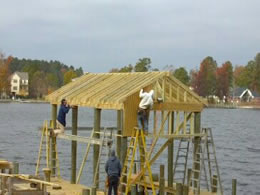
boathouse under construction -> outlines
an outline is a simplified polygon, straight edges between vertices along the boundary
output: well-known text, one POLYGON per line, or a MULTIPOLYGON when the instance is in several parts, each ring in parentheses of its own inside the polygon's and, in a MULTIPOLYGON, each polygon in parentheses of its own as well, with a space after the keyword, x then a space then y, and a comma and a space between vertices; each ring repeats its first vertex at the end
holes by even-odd
POLYGON ((79 184, 82 171, 87 159, 90 148, 93 147, 93 166, 92 185, 87 187, 94 193, 103 191, 100 177, 103 167, 99 164, 105 160, 102 159, 103 147, 108 147, 113 135, 116 139, 115 148, 123 166, 123 170, 119 187, 122 194, 130 192, 134 194, 141 191, 152 194, 165 194, 208 194, 223 193, 217 162, 214 143, 211 129, 201 127, 201 112, 207 104, 205 100, 200 97, 174 77, 170 72, 138 72, 134 73, 87 73, 50 94, 46 97, 52 106, 51 127, 48 123, 44 124, 36 171, 36 175, 39 175, 44 135, 48 144, 46 145, 47 165, 53 178, 58 175, 57 139, 66 139, 71 141, 71 184, 79 184), (149 133, 146 137, 142 132, 136 129, 137 123, 137 111, 140 100, 139 92, 142 88, 146 91, 154 89, 154 100, 160 98, 160 102, 155 101, 150 113, 149 133), (55 128, 58 106, 64 97, 72 107, 72 135, 67 134, 50 137, 48 133, 50 128, 55 128), (83 137, 78 135, 78 107, 89 107, 94 109, 93 130, 90 137, 83 137), (116 128, 101 127, 101 114, 103 109, 116 110, 116 128), (77 142, 87 143, 86 151, 80 168, 76 166, 77 162, 77 142), (167 149, 167 160, 165 165, 157 162, 167 149))

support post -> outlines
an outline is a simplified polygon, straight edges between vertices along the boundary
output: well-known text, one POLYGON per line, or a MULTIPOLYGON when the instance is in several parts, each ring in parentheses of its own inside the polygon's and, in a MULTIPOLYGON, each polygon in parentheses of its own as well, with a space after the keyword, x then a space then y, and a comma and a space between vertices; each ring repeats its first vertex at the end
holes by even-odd
POLYGON ((189 193, 189 186, 187 185, 183 185, 183 195, 188 195, 189 193))
POLYGON ((131 188, 131 195, 136 195, 137 194, 136 189, 136 185, 132 185, 131 188))
POLYGON ((45 168, 43 169, 44 175, 44 177, 45 181, 50 182, 51 170, 49 168, 45 168))
MULTIPOLYGON (((76 179, 77 163, 77 141, 72 141, 71 144, 71 184, 75 184, 76 183, 76 179)), ((72 109, 72 135, 77 135, 78 119, 78 107, 76 106, 75 105, 72 109)))
POLYGON ((183 187, 182 183, 177 183, 176 186, 176 195, 183 195, 183 187))
POLYGON ((160 172, 159 187, 159 195, 164 195, 165 182, 164 173, 164 165, 160 165, 160 172))
POLYGON ((236 179, 232 179, 232 195, 236 195, 236 190, 237 192, 236 188, 237 184, 237 180, 236 179))
POLYGON ((82 189, 82 195, 90 195, 90 189, 82 189))
MULTIPOLYGON (((195 134, 199 134, 200 133, 201 125, 201 114, 200 112, 196 112, 194 118, 194 132, 195 134)), ((200 161, 200 155, 198 152, 196 155, 196 151, 199 149, 200 143, 200 137, 195 137, 194 140, 194 146, 193 161, 200 161)), ((194 169, 200 171, 200 164, 196 163, 195 162, 194 169)), ((197 172, 194 172, 194 179, 199 179, 199 172, 195 171, 197 172)), ((199 193, 200 191, 200 186, 198 186, 198 182, 194 182, 194 188, 198 188, 199 193)))
POLYGON ((13 172, 12 170, 13 174, 19 174, 19 163, 18 162, 14 162, 13 165, 13 172))
MULTIPOLYGON (((56 152, 55 148, 56 144, 56 136, 52 136, 51 139, 51 163, 52 171, 51 169, 52 176, 55 176, 56 174, 56 152)), ((57 111, 57 104, 52 104, 52 119, 53 129, 57 128, 56 127, 57 111)))
MULTIPOLYGON (((168 148, 168 187, 173 187, 173 166, 174 150, 174 140, 173 140, 169 143, 168 148)), ((170 116, 169 114, 168 127, 168 133, 169 135, 173 134, 174 130, 174 112, 171 112, 170 116)), ((169 195, 173 193, 167 193, 169 195)))
POLYGON ((190 181, 192 169, 189 168, 187 174, 187 185, 190 186, 190 182, 189 184, 190 181))
MULTIPOLYGON (((123 111, 119 110, 117 112, 117 133, 118 135, 122 135, 122 112, 123 111)), ((117 146, 116 151, 117 149, 117 155, 120 161, 122 162, 121 157, 121 137, 117 136, 117 146)))
POLYGON ((213 175, 212 182, 212 192, 217 192, 217 187, 218 183, 217 185, 218 178, 217 175, 213 175))
MULTIPOLYGON (((100 133, 99 135, 100 130, 101 114, 101 109, 99 109, 95 108, 94 111, 94 136, 92 137, 96 138, 100 138, 100 133)), ((97 163, 98 163, 98 159, 100 150, 100 146, 98 145, 94 145, 93 148, 94 148, 93 151, 93 167, 94 173, 98 165, 99 166, 97 163)), ((98 182, 94 181, 95 173, 93 175, 93 180, 94 186, 98 188, 99 185, 98 182)), ((99 181, 99 167, 98 167, 97 172, 97 181, 99 181)))
POLYGON ((96 195, 96 187, 92 187, 91 192, 92 195, 96 195))

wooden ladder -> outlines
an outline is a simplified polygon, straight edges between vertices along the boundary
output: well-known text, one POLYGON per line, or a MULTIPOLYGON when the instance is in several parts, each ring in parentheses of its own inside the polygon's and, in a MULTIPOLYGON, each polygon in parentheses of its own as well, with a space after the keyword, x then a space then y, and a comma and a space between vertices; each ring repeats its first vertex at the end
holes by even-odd
MULTIPOLYGON (((120 180, 119 188, 119 192, 122 194, 127 194, 130 190, 132 182, 131 179, 132 174, 134 165, 135 157, 137 146, 139 146, 139 153, 141 161, 141 168, 140 172, 144 172, 142 173, 148 172, 148 174, 149 182, 152 188, 152 194, 154 195, 156 194, 154 185, 152 177, 152 173, 150 163, 147 155, 145 138, 144 135, 143 130, 135 129, 134 129, 131 136, 127 152, 127 155, 125 159, 124 163, 120 180)), ((144 182, 135 182, 144 186, 144 190, 147 195, 148 193, 148 186, 146 181, 145 180, 145 176, 144 176, 139 179, 144 179, 144 182)))
POLYGON ((52 144, 53 149, 56 154, 55 159, 51 159, 50 156, 50 150, 51 146, 50 139, 50 134, 49 130, 48 121, 44 121, 44 123, 42 129, 40 144, 39 149, 38 156, 35 173, 35 176, 39 176, 39 170, 41 166, 41 162, 42 158, 45 158, 46 160, 46 167, 43 168, 49 168, 52 170, 57 170, 57 177, 61 178, 60 177, 60 170, 58 154, 57 150, 57 146, 56 142, 52 144), (50 162, 52 161, 50 160, 55 161, 55 163, 56 167, 52 167, 50 162))

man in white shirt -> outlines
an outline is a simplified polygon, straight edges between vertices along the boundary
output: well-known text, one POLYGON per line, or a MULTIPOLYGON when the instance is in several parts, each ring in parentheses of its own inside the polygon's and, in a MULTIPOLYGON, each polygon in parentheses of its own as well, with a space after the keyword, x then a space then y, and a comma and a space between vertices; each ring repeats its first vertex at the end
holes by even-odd
POLYGON ((151 91, 147 93, 148 92, 143 92, 143 89, 141 89, 139 95, 139 96, 141 99, 140 103, 139 104, 138 112, 137 116, 138 126, 139 129, 143 129, 145 134, 147 135, 148 133, 148 126, 149 116, 149 112, 153 105, 153 98, 154 90, 151 90, 151 91))

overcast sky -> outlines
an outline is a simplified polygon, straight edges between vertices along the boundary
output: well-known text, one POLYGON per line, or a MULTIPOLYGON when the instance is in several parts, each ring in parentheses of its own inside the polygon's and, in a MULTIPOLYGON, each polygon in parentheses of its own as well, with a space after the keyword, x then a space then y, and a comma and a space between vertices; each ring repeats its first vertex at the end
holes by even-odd
POLYGON ((150 57, 152 61, 152 67, 162 69, 167 65, 173 65, 177 68, 183 66, 189 69, 198 69, 201 61, 207 56, 211 56, 217 61, 219 66, 225 61, 229 60, 235 65, 239 64, 243 65, 253 58, 260 49, 260 0, 129 0, 8 0, 0 2, 0 50, 7 55, 12 55, 21 58, 52 60, 58 60, 68 65, 72 65, 76 67, 83 67, 84 72, 106 72, 113 68, 119 68, 129 64, 135 64, 139 58, 150 57))

